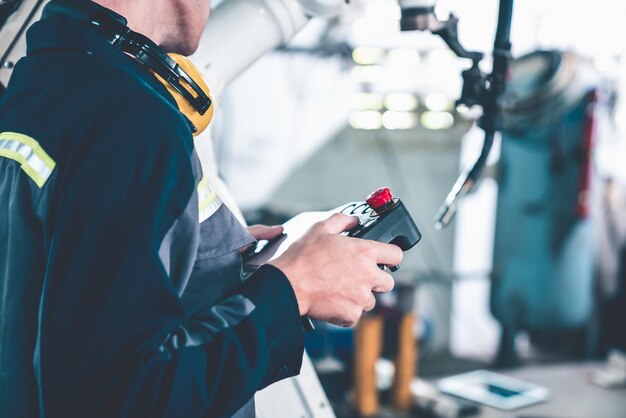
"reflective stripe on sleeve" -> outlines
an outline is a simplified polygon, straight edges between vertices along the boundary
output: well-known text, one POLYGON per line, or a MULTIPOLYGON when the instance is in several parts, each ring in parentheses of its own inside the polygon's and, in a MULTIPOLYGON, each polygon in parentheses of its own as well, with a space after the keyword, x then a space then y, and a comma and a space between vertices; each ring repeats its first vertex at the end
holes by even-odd
POLYGON ((28 136, 22 134, 11 132, 2 132, 0 135, 0 157, 5 157, 13 160, 21 164, 21 168, 41 189, 51 175, 56 165, 55 161, 46 153, 36 140, 28 136))
POLYGON ((202 223, 213 215, 221 206, 222 202, 218 195, 212 188, 206 177, 204 177, 199 183, 197 188, 199 207, 199 222, 202 223))

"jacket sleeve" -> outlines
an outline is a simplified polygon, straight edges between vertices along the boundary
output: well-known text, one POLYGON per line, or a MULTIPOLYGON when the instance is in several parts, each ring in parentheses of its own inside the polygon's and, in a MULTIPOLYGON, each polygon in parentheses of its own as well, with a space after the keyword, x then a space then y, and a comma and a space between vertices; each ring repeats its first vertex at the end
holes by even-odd
POLYGON ((275 381, 299 373, 303 348, 303 338, 297 303, 289 282, 279 270, 271 266, 264 266, 238 289, 237 293, 191 317, 186 315, 176 290, 168 277, 158 256, 160 242, 183 210, 196 186, 190 164, 190 147, 178 138, 158 139, 130 132, 128 141, 99 139, 75 148, 81 152, 68 157, 58 171, 55 181, 55 201, 44 227, 48 247, 34 367, 40 390, 40 401, 46 417, 227 417, 237 411, 259 389, 275 381))

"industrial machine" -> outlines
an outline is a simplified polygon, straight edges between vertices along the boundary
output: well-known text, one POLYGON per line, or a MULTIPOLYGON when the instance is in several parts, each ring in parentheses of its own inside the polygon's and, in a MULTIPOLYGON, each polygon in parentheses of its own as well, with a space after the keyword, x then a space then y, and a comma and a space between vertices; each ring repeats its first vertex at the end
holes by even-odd
POLYGON ((498 362, 506 366, 516 362, 514 338, 517 331, 528 331, 532 340, 548 333, 554 341, 564 340, 563 331, 584 330, 591 320, 595 266, 597 200, 594 185, 595 172, 592 158, 600 77, 590 64, 574 54, 557 51, 536 51, 513 60, 509 92, 514 97, 504 116, 504 126, 501 152, 494 249, 494 262, 491 301, 492 312, 503 326, 498 362))
MULTIPOLYGON (((206 77, 218 105, 221 93, 227 84, 263 54, 286 43, 314 16, 328 17, 337 16, 347 5, 345 0, 226 0, 216 5, 210 24, 206 27, 199 49, 193 58, 206 77), (242 23, 246 29, 241 31, 242 23)), ((402 16, 400 26, 403 31, 417 30, 430 32, 441 37, 457 56, 471 61, 471 68, 463 72, 464 83, 459 105, 482 106, 483 114, 479 123, 485 132, 484 146, 475 164, 460 176, 435 217, 436 226, 442 228, 452 220, 459 200, 473 188, 484 167, 496 132, 501 126, 502 95, 505 88, 510 59, 510 45, 509 38, 513 0, 500 0, 499 18, 493 54, 493 69, 487 74, 478 66, 484 54, 465 50, 459 41, 457 29, 458 19, 452 15, 444 22, 435 15, 435 0, 398 0, 402 16)), ((298 416, 309 417, 334 417, 333 413, 306 355, 300 377, 281 382, 268 388, 257 397, 259 416, 286 417, 298 416), (282 400, 286 392, 298 394, 300 402, 296 402, 287 410, 276 413, 277 402, 287 406, 282 400)), ((25 33, 30 24, 38 19, 47 0, 0 0, 0 95, 9 81, 13 66, 25 53, 25 33)), ((206 152, 199 152, 208 175, 215 179, 217 175, 209 141, 205 141, 206 152)), ((227 196, 223 196, 230 207, 236 211, 236 207, 227 196)), ((218 186, 220 195, 228 195, 227 188, 218 186)))
MULTIPOLYGON (((207 27, 196 55, 196 61, 204 70, 217 98, 225 85, 266 52, 284 44, 314 16, 334 16, 340 13, 345 4, 344 0, 228 0, 217 7, 211 22, 207 27), (241 22, 246 22, 246 31, 239 30, 241 22)), ((402 15, 400 26, 403 31, 417 30, 430 32, 441 37, 458 57, 472 60, 471 68, 463 72, 464 86, 457 105, 473 106, 478 105, 484 109, 479 124, 485 132, 484 147, 473 166, 460 176, 435 217, 435 225, 439 228, 444 227, 453 219, 459 200, 472 189, 481 174, 492 146, 495 132, 501 128, 502 97, 504 92, 511 58, 510 30, 512 18, 513 0, 500 0, 498 23, 494 44, 492 72, 487 74, 478 67, 483 57, 483 53, 467 51, 458 40, 458 19, 452 14, 447 21, 440 21, 435 13, 435 0, 398 0, 402 15)), ((46 0, 3 0, 0 4, 0 23, 3 36, 0 46, 0 84, 7 85, 13 65, 25 52, 25 32, 29 25, 39 17, 46 0)))

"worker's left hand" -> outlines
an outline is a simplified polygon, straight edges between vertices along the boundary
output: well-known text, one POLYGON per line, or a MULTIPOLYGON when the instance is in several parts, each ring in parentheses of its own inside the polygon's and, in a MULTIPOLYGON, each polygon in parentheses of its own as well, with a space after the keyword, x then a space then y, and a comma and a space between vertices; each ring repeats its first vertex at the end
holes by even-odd
MULTIPOLYGON (((251 225, 246 228, 248 231, 257 241, 262 240, 270 240, 277 237, 283 233, 283 227, 279 225, 275 226, 259 225, 251 225)), ((240 249, 242 253, 246 251, 250 246, 247 246, 240 249)))

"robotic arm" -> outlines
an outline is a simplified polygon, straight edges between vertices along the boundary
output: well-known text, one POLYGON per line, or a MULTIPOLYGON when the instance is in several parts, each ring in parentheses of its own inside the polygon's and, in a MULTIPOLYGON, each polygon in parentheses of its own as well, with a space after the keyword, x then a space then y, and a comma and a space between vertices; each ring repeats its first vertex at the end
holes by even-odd
MULTIPOLYGON (((345 0, 224 0, 214 11, 203 35, 200 46, 193 59, 208 77, 214 93, 218 96, 226 85, 261 56, 271 50, 286 43, 314 16, 331 17, 340 14, 346 2, 345 0)), ((41 10, 49 0, 0 0, 0 85, 7 86, 14 63, 26 53, 25 39, 26 29, 41 16, 41 10)))
MULTIPOLYGON (((261 56, 267 52, 288 42, 314 16, 331 17, 340 14, 347 0, 224 0, 215 10, 204 32, 199 49, 193 57, 212 87, 214 97, 218 98, 226 85, 261 56)), ((452 15, 445 21, 440 21, 434 12, 436 0, 397 0, 401 9, 401 30, 406 31, 414 30, 429 31, 440 37, 457 56, 472 60, 471 68, 463 72, 463 90, 457 104, 469 106, 480 105, 484 111, 478 125, 486 132, 482 151, 473 166, 461 174, 435 217, 436 228, 445 227, 454 217, 459 200, 473 188, 483 171, 497 130, 501 129, 502 97, 505 90, 511 59, 510 33, 512 16, 513 0, 500 0, 498 22, 493 51, 493 64, 491 74, 484 73, 478 66, 484 54, 466 50, 458 40, 458 19, 452 15)), ((0 0, 0 91, 1 95, 9 79, 13 63, 25 54, 24 34, 27 27, 38 18, 47 0, 0 0)))
POLYGON ((458 56, 472 60, 472 67, 463 72, 463 87, 461 96, 457 101, 457 105, 473 106, 478 105, 482 107, 483 113, 478 125, 485 131, 485 137, 480 155, 472 166, 460 175, 435 216, 435 227, 440 229, 448 225, 455 215, 458 203, 462 197, 472 190, 482 173, 494 140, 495 132, 501 129, 502 97, 505 91, 511 60, 511 50, 510 35, 513 5, 513 0, 500 0, 498 22, 493 51, 493 66, 490 74, 484 73, 478 66, 484 55, 478 52, 469 52, 459 42, 457 29, 458 19, 451 14, 447 21, 440 21, 434 13, 435 0, 399 0, 402 11, 401 30, 427 30, 441 37, 451 50, 458 56))
POLYGON ((218 98, 226 85, 264 54, 287 43, 295 34, 301 30, 312 17, 333 17, 340 14, 345 4, 345 0, 226 0, 214 9, 202 37, 199 48, 192 58, 207 78, 213 93, 218 98), (245 30, 241 29, 245 24, 245 30))
MULTIPOLYGON (((340 14, 344 0, 230 0, 223 3, 214 12, 211 23, 206 28, 200 48, 194 59, 203 68, 215 94, 218 98, 223 87, 264 53, 284 44, 303 27, 311 16, 332 16, 340 14), (241 22, 246 22, 247 27, 245 32, 239 30, 241 22), (229 39, 227 44, 220 39, 229 39), (239 51, 236 55, 232 54, 233 50, 239 51)), ((481 106, 484 111, 479 123, 485 132, 483 148, 475 163, 460 175, 435 217, 435 227, 439 229, 448 225, 454 217, 459 200, 472 189, 482 173, 494 140, 495 132, 501 128, 502 97, 505 90, 511 59, 510 33, 512 16, 513 0, 500 0, 498 23, 493 52, 493 65, 491 73, 484 73, 478 66, 484 54, 465 50, 458 38, 458 19, 452 15, 445 21, 439 20, 435 14, 435 0, 398 0, 401 10, 401 30, 406 31, 416 30, 429 31, 440 37, 457 56, 472 60, 471 68, 463 72, 463 89, 457 105, 481 106)))

